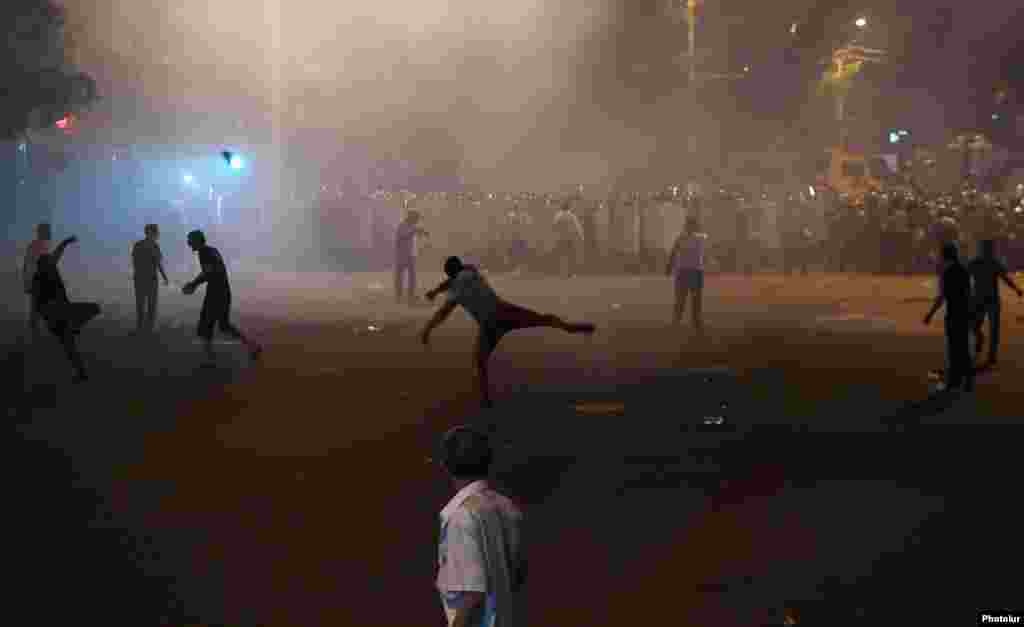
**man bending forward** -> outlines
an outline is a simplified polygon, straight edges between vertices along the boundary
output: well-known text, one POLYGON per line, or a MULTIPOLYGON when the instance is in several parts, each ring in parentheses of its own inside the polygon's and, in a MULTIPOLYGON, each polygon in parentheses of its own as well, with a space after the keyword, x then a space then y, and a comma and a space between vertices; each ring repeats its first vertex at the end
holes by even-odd
POLYGON ((448 292, 448 300, 428 322, 421 335, 424 345, 429 344, 430 333, 447 319, 456 306, 461 306, 472 315, 480 326, 475 351, 475 361, 483 407, 492 407, 489 391, 487 361, 502 337, 509 332, 514 330, 540 327, 555 328, 571 333, 593 334, 595 326, 589 323, 569 323, 554 315, 543 315, 522 307, 506 302, 499 297, 476 268, 471 265, 464 265, 458 257, 449 257, 444 264, 444 272, 449 278, 425 295, 431 301, 442 292, 448 292))

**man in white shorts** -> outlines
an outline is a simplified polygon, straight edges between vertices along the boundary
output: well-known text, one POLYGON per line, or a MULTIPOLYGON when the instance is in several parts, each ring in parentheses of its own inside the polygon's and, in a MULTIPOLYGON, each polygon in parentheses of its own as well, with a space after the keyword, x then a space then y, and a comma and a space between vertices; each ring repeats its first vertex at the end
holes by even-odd
POLYGON ((421 333, 421 341, 428 346, 430 333, 448 318, 456 306, 461 306, 472 315, 480 326, 475 351, 475 359, 483 407, 492 407, 489 391, 487 361, 502 337, 509 332, 520 329, 544 327, 560 329, 569 333, 592 334, 596 329, 595 325, 588 323, 569 323, 554 315, 546 315, 506 302, 498 296, 475 266, 463 264, 459 257, 449 257, 444 264, 444 271, 449 278, 426 295, 431 302, 441 292, 448 292, 448 300, 433 316, 421 333))

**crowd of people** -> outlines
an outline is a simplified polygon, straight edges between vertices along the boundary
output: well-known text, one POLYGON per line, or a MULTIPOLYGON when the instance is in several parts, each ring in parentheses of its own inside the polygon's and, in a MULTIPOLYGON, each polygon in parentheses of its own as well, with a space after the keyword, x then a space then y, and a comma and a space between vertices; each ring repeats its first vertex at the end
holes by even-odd
MULTIPOLYGON (((26 301, 28 327, 25 342, 34 346, 40 341, 42 324, 59 340, 74 371, 74 382, 88 381, 88 372, 77 346, 77 338, 85 325, 101 313, 100 305, 92 302, 72 302, 69 298, 59 266, 67 247, 78 242, 75 236, 68 237, 52 248, 52 225, 40 222, 36 230, 36 238, 27 246, 22 264, 22 278, 26 301)), ((201 272, 197 277, 184 285, 181 292, 190 296, 202 285, 206 286, 196 334, 202 339, 206 359, 201 366, 210 367, 216 366, 216 356, 213 349, 213 336, 215 327, 225 334, 242 342, 248 349, 252 358, 258 359, 263 350, 261 345, 252 341, 230 322, 231 289, 226 265, 218 250, 207 244, 205 234, 199 230, 193 230, 187 236, 188 247, 198 256, 201 272)), ((147 336, 153 334, 158 314, 159 277, 168 285, 169 281, 163 265, 163 254, 158 242, 160 234, 158 224, 147 224, 144 230, 145 237, 132 246, 133 284, 136 300, 136 336, 147 336)))
MULTIPOLYGON (((937 273, 938 290, 923 322, 928 325, 939 310, 945 308, 946 365, 942 390, 971 391, 977 369, 970 345, 972 335, 978 351, 985 342, 984 323, 989 322, 989 354, 983 368, 997 363, 1000 338, 1000 281, 1024 297, 1000 254, 1010 251, 1024 220, 1014 200, 966 193, 959 197, 920 198, 905 194, 870 195, 859 202, 835 198, 825 221, 827 233, 817 240, 805 221, 807 199, 785 198, 782 245, 786 269, 820 262, 824 268, 937 273), (969 262, 966 247, 976 241, 977 253, 969 262)), ((487 433, 461 426, 444 435, 437 461, 454 483, 456 494, 441 512, 437 586, 450 624, 500 624, 522 609, 519 597, 526 575, 519 508, 486 483, 494 453, 487 433)), ((721 269, 748 270, 738 251, 757 248, 758 208, 742 197, 724 192, 714 199, 634 196, 624 203, 637 231, 642 231, 643 207, 654 201, 677 202, 686 219, 664 252, 665 274, 671 277, 674 300, 671 322, 680 325, 689 304, 694 330, 702 332, 705 271, 715 253, 721 269), (732 226, 717 233, 705 228, 708 223, 732 226), (728 219, 715 221, 712 212, 727 212, 728 219), (727 243, 716 249, 714 239, 727 243)), ((492 407, 487 363, 503 336, 519 329, 548 328, 589 336, 597 330, 593 323, 568 321, 556 315, 540 313, 502 299, 489 284, 483 268, 451 255, 442 264, 447 279, 424 295, 429 302, 446 293, 445 303, 426 321, 419 338, 427 346, 433 332, 458 306, 466 310, 479 326, 473 354, 482 407, 492 407)), ((524 226, 548 217, 550 257, 556 273, 568 278, 593 261, 599 250, 594 215, 608 205, 584 202, 578 195, 543 203, 550 215, 527 211, 514 199, 501 222, 495 263, 506 270, 529 265, 531 244, 524 226)), ((58 266, 66 249, 78 241, 73 235, 52 248, 52 226, 40 223, 34 240, 26 249, 23 266, 24 289, 28 299, 28 337, 37 342, 43 322, 61 343, 79 381, 87 380, 87 371, 75 341, 84 326, 101 312, 96 303, 70 301, 58 266)), ((187 234, 187 245, 198 257, 201 273, 181 289, 187 296, 206 286, 197 328, 206 356, 203 366, 215 364, 212 340, 215 328, 244 344, 255 361, 264 350, 230 322, 232 298, 226 263, 201 230, 187 234)), ((133 282, 136 299, 136 334, 152 335, 158 314, 159 281, 169 284, 157 224, 149 224, 132 248, 133 282)), ((417 239, 429 237, 419 210, 408 207, 391 240, 395 296, 399 304, 417 301, 417 239)), ((630 254, 645 258, 641 272, 652 258, 640 236, 630 254)))

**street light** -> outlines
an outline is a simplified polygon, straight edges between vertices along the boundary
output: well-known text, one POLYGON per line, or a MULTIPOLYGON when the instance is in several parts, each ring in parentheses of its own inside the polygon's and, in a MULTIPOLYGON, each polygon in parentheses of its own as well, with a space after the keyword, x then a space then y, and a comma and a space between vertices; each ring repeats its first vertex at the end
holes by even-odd
POLYGON ((867 19, 864 17, 858 17, 855 22, 855 25, 859 28, 864 29, 867 25, 867 19))

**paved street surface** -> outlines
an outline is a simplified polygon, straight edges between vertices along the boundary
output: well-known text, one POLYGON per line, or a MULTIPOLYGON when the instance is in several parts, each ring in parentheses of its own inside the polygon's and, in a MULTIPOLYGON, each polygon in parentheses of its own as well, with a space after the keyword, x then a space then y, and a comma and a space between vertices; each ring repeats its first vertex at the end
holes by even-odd
POLYGON ((236 274, 234 284, 242 326, 269 347, 260 364, 250 364, 238 345, 219 345, 224 360, 216 371, 200 371, 193 330, 200 299, 165 290, 161 331, 154 339, 131 338, 130 290, 85 277, 67 276, 72 298, 102 301, 106 313, 81 335, 94 380, 76 387, 52 337, 25 353, 17 349, 16 302, 3 323, 3 407, 17 433, 8 510, 14 520, 15 606, 40 625, 93 618, 134 625, 398 626, 443 624, 433 584, 436 514, 452 491, 427 459, 440 432, 467 421, 491 430, 499 447, 495 481, 527 507, 531 522, 530 626, 664 623, 707 626, 779 624, 777 611, 788 601, 835 624, 972 624, 977 607, 1021 604, 1019 518, 1012 513, 1019 473, 1021 305, 1007 299, 1001 369, 981 377, 974 396, 946 401, 927 400, 926 372, 942 364, 941 320, 927 328, 920 323, 935 288, 926 277, 709 275, 705 297, 707 336, 669 327, 671 283, 657 277, 552 279, 491 277, 499 292, 516 303, 599 324, 592 340, 538 329, 507 337, 493 360, 496 410, 477 410, 471 370, 472 323, 458 312, 425 350, 415 337, 432 308, 394 305, 388 274, 236 274))

